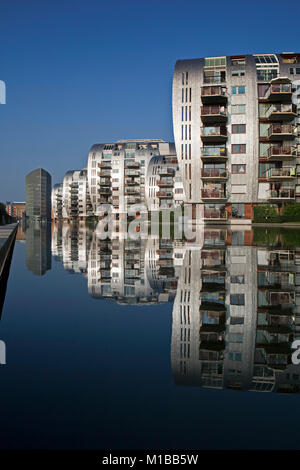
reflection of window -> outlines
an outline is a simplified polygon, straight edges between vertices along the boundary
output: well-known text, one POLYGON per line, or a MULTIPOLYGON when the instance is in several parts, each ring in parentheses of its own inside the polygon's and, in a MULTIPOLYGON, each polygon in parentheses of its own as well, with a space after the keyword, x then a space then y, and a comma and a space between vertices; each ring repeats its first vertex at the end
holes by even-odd
POLYGON ((231 283, 236 284, 244 284, 244 275, 232 275, 231 278, 231 283))
POLYGON ((243 246, 244 244, 244 231, 236 231, 232 232, 232 246, 243 246))
POLYGON ((230 304, 233 305, 245 305, 245 298, 244 294, 231 294, 230 297, 230 304))
POLYGON ((230 320, 230 324, 233 325, 239 325, 244 324, 244 317, 231 317, 230 320))
POLYGON ((243 334, 237 333, 229 333, 229 342, 234 343, 242 343, 243 341, 243 334))

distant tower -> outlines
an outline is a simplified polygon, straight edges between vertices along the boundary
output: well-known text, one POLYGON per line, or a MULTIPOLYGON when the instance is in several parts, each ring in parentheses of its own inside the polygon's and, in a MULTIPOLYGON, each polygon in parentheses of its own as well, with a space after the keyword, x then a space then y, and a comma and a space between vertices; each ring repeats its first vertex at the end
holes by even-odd
POLYGON ((51 176, 48 172, 41 168, 39 168, 29 173, 26 177, 26 215, 31 218, 39 219, 40 220, 44 219, 51 220, 51 176))

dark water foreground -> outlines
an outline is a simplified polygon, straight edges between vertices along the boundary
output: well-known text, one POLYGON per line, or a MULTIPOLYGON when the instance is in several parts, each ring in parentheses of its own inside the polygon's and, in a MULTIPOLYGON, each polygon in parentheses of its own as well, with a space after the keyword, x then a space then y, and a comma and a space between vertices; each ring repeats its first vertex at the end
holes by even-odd
POLYGON ((0 448, 128 449, 299 449, 300 395, 300 367, 293 347, 300 336, 300 231, 259 229, 255 230, 202 229, 196 243, 148 238, 144 241, 99 240, 96 232, 83 227, 64 225, 51 227, 33 226, 26 230, 26 241, 16 243, 0 327, 0 340, 6 344, 6 364, 0 366, 0 448))

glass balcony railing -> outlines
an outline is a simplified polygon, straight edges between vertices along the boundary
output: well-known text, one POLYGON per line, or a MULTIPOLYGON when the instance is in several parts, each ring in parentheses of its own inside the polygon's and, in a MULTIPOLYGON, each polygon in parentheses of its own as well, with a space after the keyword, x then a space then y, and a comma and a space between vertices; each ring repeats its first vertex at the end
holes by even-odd
POLYGON ((206 127, 201 127, 201 137, 203 141, 214 141, 212 140, 219 141, 225 141, 227 138, 227 130, 226 126, 204 126, 206 127))
POLYGON ((291 103, 287 104, 277 104, 277 103, 270 106, 266 113, 267 118, 276 120, 277 119, 281 120, 286 119, 286 120, 291 119, 292 119, 297 116, 297 109, 296 105, 291 103))
POLYGON ((208 117, 218 117, 227 118, 227 110, 225 106, 215 105, 211 106, 202 106, 201 109, 201 113, 202 119, 208 117))
POLYGON ((202 199, 225 199, 227 198, 226 194, 224 190, 216 189, 202 189, 201 194, 202 199))
POLYGON ((274 199, 283 200, 281 199, 291 200, 295 199, 295 190, 292 188, 281 188, 279 189, 271 189, 270 192, 270 199, 274 199))
POLYGON ((272 137, 275 140, 276 137, 280 140, 288 138, 294 138, 295 134, 294 135, 295 128, 293 125, 287 124, 286 125, 280 124, 272 124, 268 129, 268 136, 271 140, 272 137))
POLYGON ((271 146, 268 150, 268 151, 267 155, 268 159, 285 158, 289 158, 294 157, 297 155, 296 148, 291 146, 271 146))
POLYGON ((291 83, 287 83, 283 84, 271 84, 266 93, 264 98, 267 99, 271 98, 278 99, 283 98, 290 97, 292 93, 292 87, 291 83))
POLYGON ((201 172, 201 176, 203 179, 206 178, 215 179, 223 179, 227 178, 227 170, 223 169, 215 168, 211 168, 207 169, 202 169, 201 172))
POLYGON ((293 168, 282 168, 276 169, 278 168, 272 168, 267 171, 266 175, 268 179, 287 179, 294 178, 296 175, 296 170, 293 166, 293 168))

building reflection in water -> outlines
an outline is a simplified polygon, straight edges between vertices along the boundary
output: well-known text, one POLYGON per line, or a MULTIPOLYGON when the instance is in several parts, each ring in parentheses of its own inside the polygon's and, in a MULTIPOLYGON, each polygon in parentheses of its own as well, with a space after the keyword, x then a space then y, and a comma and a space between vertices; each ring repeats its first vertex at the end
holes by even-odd
POLYGON ((153 237, 140 241, 120 239, 100 240, 96 230, 90 230, 83 223, 75 224, 54 224, 52 229, 52 255, 63 262, 65 269, 72 273, 81 273, 87 278, 88 290, 92 297, 110 299, 122 304, 142 305, 173 301, 171 360, 173 375, 176 384, 198 386, 207 388, 289 393, 300 392, 300 366, 292 364, 292 343, 300 337, 300 247, 286 248, 281 237, 277 237, 271 248, 256 241, 254 230, 200 228, 195 242, 170 241, 153 237))
POLYGON ((51 224, 45 221, 37 221, 29 218, 26 223, 26 268, 36 275, 41 276, 45 274, 47 270, 51 270, 51 224))

